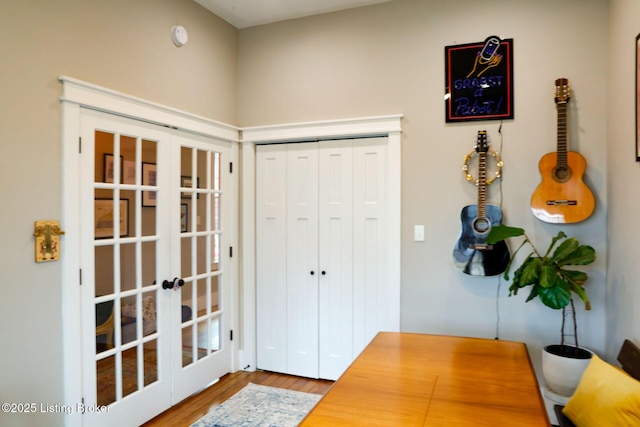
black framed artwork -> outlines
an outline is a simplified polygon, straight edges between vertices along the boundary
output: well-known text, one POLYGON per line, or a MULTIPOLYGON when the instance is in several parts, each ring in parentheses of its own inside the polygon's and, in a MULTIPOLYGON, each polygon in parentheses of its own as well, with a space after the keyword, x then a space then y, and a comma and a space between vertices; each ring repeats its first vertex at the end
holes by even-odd
POLYGON ((451 123, 478 120, 491 120, 514 119, 513 96, 513 39, 501 39, 496 36, 490 36, 482 42, 445 46, 445 100, 446 122, 451 123))
POLYGON ((129 199, 120 199, 119 204, 119 224, 114 224, 114 203, 113 199, 97 198, 94 201, 94 235, 96 239, 102 239, 113 238, 116 230, 119 230, 119 237, 125 237, 129 235, 129 199))
MULTIPOLYGON (((152 163, 148 163, 142 162, 142 184, 146 186, 157 186, 156 176, 157 172, 157 168, 156 164, 152 163)), ((142 207, 155 207, 157 204, 156 195, 157 197, 157 191, 142 191, 142 207)))
MULTIPOLYGON (((115 183, 115 168, 114 155, 112 154, 106 153, 104 154, 103 177, 103 183, 115 183)), ((120 156, 120 175, 123 172, 124 164, 123 156, 120 156)))
POLYGON ((180 213, 180 224, 181 232, 187 232, 188 230, 188 205, 186 204, 181 204, 180 213))

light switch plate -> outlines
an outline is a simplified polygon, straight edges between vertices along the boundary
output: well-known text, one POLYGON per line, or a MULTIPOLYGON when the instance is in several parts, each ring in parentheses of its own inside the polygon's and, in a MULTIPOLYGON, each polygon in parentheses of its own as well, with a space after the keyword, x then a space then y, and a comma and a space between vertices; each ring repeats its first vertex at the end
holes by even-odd
POLYGON ((414 228, 414 241, 419 242, 425 241, 425 229, 424 225, 415 225, 414 228))

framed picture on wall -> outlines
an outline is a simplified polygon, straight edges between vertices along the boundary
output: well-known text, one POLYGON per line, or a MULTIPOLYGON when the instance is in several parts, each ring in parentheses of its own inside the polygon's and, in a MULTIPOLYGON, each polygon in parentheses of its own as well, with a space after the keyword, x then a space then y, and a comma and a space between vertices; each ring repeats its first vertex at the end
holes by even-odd
MULTIPOLYGON (((96 239, 100 239, 113 238, 115 229, 114 224, 114 204, 113 199, 95 199, 94 204, 94 231, 96 239)), ((119 236, 124 237, 128 236, 129 232, 129 212, 128 199, 121 199, 119 205, 119 236)))
POLYGON ((181 204, 180 215, 181 232, 187 232, 188 230, 188 205, 186 204, 181 204))
POLYGON ((635 103, 635 116, 636 118, 635 122, 636 140, 635 144, 636 150, 636 161, 640 163, 640 105, 639 107, 640 99, 640 34, 637 34, 635 41, 635 92, 636 96, 635 103))
MULTIPOLYGON (((103 182, 108 183, 115 183, 115 169, 114 158, 113 154, 109 154, 105 153, 104 156, 103 182)), ((123 170, 123 158, 124 157, 120 156, 120 174, 123 170)))
POLYGON ((123 160, 122 177, 123 175, 122 183, 127 184, 135 184, 136 176, 136 162, 131 160, 123 160))
MULTIPOLYGON (((181 176, 181 187, 189 189, 192 188, 193 184, 193 180, 191 176, 181 176)), ((191 192, 182 192, 181 194, 181 198, 184 199, 191 199, 191 192)), ((196 183, 196 188, 200 188, 199 183, 199 178, 197 178, 196 183)), ((199 199, 199 193, 197 193, 195 198, 199 199)))
MULTIPOLYGON (((157 168, 156 164, 152 163, 142 163, 142 185, 149 186, 156 186, 157 184, 156 176, 157 168)), ((156 196, 157 198, 157 191, 142 191, 142 207, 155 207, 157 204, 156 196)))

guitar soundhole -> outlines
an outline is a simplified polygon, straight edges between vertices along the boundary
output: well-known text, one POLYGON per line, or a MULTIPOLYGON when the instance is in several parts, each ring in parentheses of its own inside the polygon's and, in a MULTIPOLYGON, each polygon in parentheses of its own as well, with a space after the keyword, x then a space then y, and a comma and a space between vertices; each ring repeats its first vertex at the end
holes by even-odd
POLYGON ((571 169, 567 166, 559 166, 555 168, 554 167, 553 174, 555 181, 562 183, 569 181, 571 179, 572 173, 571 169))
POLYGON ((481 234, 488 233, 491 227, 491 225, 490 221, 486 218, 476 218, 473 223, 473 227, 476 233, 481 234))

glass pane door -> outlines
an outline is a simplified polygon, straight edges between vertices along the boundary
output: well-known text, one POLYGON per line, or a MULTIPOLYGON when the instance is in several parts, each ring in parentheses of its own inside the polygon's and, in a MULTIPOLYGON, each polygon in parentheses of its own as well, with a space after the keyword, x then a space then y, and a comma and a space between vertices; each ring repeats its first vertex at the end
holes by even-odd
POLYGON ((83 386, 86 404, 108 408, 107 413, 88 413, 84 415, 84 425, 139 425, 230 371, 231 359, 228 317, 230 296, 224 267, 229 263, 224 225, 229 216, 228 193, 224 188, 230 180, 228 170, 222 167, 229 162, 230 144, 203 137, 187 136, 152 125, 87 110, 82 119, 81 225, 83 329, 83 386))
POLYGON ((83 236, 92 238, 83 238, 83 302, 84 326, 87 332, 84 336, 85 361, 83 369, 86 404, 108 408, 108 414, 85 414, 86 425, 113 425, 123 420, 130 424, 133 418, 144 420, 157 413, 160 404, 170 405, 171 381, 169 373, 170 350, 166 326, 162 324, 168 306, 159 279, 167 275, 160 260, 167 257, 168 237, 163 231, 161 207, 167 204, 166 178, 161 179, 166 163, 160 162, 160 151, 166 137, 162 132, 122 119, 102 119, 92 113, 92 119, 83 122, 83 171, 83 175, 90 175, 82 183, 83 236))
POLYGON ((202 372, 228 372, 230 358, 227 313, 226 276, 224 269, 229 253, 224 251, 226 235, 222 225, 226 221, 224 208, 227 201, 226 187, 229 174, 229 154, 228 143, 193 137, 188 139, 182 137, 179 151, 180 165, 180 231, 179 254, 181 278, 184 282, 180 289, 179 330, 177 339, 182 356, 178 363, 174 363, 177 400, 187 396, 190 390, 207 385, 207 376, 202 372))

